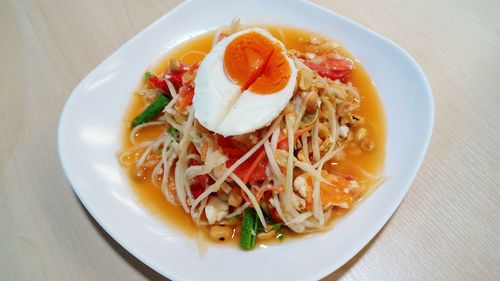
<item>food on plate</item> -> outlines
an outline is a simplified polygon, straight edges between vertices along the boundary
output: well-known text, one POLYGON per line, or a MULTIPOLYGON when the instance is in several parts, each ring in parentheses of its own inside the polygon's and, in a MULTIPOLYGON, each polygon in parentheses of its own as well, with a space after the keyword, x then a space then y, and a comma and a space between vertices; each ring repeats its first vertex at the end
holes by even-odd
POLYGON ((155 70, 146 72, 143 85, 138 90, 126 119, 124 148, 118 153, 121 164, 126 168, 140 197, 160 210, 170 219, 177 215, 181 224, 194 225, 214 241, 238 240, 242 249, 250 249, 267 241, 282 241, 285 237, 322 230, 328 227, 334 219, 352 209, 355 204, 383 180, 381 175, 385 148, 385 127, 382 106, 373 85, 359 63, 335 42, 316 34, 291 28, 272 26, 244 26, 236 20, 230 25, 190 40, 169 54, 167 61, 155 70))

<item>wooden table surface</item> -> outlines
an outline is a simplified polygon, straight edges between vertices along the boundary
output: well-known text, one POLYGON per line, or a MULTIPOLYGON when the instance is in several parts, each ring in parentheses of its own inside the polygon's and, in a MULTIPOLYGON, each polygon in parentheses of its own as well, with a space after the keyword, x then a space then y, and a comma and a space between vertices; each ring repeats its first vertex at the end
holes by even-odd
MULTIPOLYGON (((329 276, 326 280, 494 280, 500 278, 500 179, 500 1, 475 1, 348 0, 322 1, 318 3, 352 19, 395 41, 408 51, 422 66, 432 86, 436 108, 436 119, 431 145, 422 167, 410 191, 400 207, 384 228, 363 250, 344 266, 329 276)), ((160 0, 71 1, 55 0, 0 0, 0 162, 1 166, 0 191, 0 280, 162 280, 161 276, 128 253, 103 231, 86 212, 73 192, 61 168, 56 147, 57 123, 65 101, 78 82, 104 59, 130 38, 176 5, 180 1, 160 0)))

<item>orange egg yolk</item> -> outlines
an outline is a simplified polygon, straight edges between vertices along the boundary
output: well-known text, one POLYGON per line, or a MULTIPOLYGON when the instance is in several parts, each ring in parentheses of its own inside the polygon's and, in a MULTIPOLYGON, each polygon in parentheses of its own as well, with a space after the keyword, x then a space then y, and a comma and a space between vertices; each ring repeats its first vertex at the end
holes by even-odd
POLYGON ((249 32, 234 39, 227 47, 224 56, 224 66, 227 74, 243 91, 248 89, 254 93, 259 94, 272 94, 284 88, 290 79, 291 73, 290 67, 281 47, 264 36, 256 32, 249 32))

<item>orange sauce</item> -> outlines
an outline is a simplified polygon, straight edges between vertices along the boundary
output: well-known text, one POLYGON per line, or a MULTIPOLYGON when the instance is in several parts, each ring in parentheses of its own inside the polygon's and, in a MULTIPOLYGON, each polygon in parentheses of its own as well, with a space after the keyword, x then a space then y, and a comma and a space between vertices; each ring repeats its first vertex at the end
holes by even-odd
MULTIPOLYGON (((332 162, 325 168, 353 176, 360 182, 370 183, 370 179, 365 176, 359 168, 372 174, 379 175, 383 170, 386 139, 386 128, 384 111, 380 98, 374 85, 368 74, 357 60, 345 49, 340 48, 340 54, 351 59, 355 62, 355 67, 349 80, 359 91, 362 97, 361 107, 355 112, 365 119, 363 126, 367 131, 367 136, 374 141, 376 147, 374 151, 359 153, 359 148, 348 146, 345 150, 345 158, 340 163, 332 162)), ((189 215, 185 213, 182 207, 169 204, 158 187, 150 182, 150 170, 138 177, 130 168, 130 179, 135 193, 143 204, 152 212, 188 235, 193 236, 197 234, 199 230, 189 215)), ((183 63, 192 64, 203 59, 205 54, 209 52, 212 45, 214 33, 210 32, 191 39, 172 49, 152 70, 156 73, 162 73, 166 70, 170 59, 180 59, 183 63)), ((270 33, 283 42, 288 49, 295 49, 304 52, 307 40, 316 34, 303 30, 288 27, 276 26, 266 26, 270 33)), ((138 115, 147 105, 139 95, 133 95, 132 101, 124 119, 123 144, 124 150, 132 145, 129 139, 131 129, 130 125, 134 117, 138 115)), ((154 139, 164 130, 159 127, 151 127, 143 130, 137 138, 140 141, 154 139)), ((334 212, 334 221, 345 214, 345 211, 334 212)), ((372 190, 363 190, 363 195, 368 193, 372 190)), ((206 229, 201 230, 206 234, 206 229)))

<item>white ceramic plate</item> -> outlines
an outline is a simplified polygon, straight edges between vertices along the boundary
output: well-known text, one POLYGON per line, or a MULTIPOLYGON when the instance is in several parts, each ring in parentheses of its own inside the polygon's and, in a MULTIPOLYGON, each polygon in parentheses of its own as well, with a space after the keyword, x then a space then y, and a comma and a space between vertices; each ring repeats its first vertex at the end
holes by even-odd
POLYGON ((67 176, 80 200, 103 228, 126 249, 142 261, 160 273, 172 279, 197 280, 206 278, 222 280, 236 279, 245 280, 292 280, 319 279, 336 270, 366 245, 388 220, 403 199, 421 164, 431 136, 434 114, 431 90, 421 69, 404 50, 381 36, 341 16, 307 2, 286 0, 274 1, 200 1, 184 2, 133 38, 91 72, 75 89, 66 103, 59 123, 58 142, 61 161, 67 176), (357 207, 332 230, 306 238, 245 252, 235 247, 210 246, 205 257, 199 255, 195 241, 187 238, 160 219, 150 214, 134 195, 124 173, 114 155, 120 146, 123 115, 132 95, 147 67, 156 63, 173 46, 195 35, 229 22, 236 16, 246 23, 258 23, 283 24, 313 30, 340 41, 366 68, 377 86, 385 107, 388 126, 387 151, 385 170, 390 179, 357 207))

